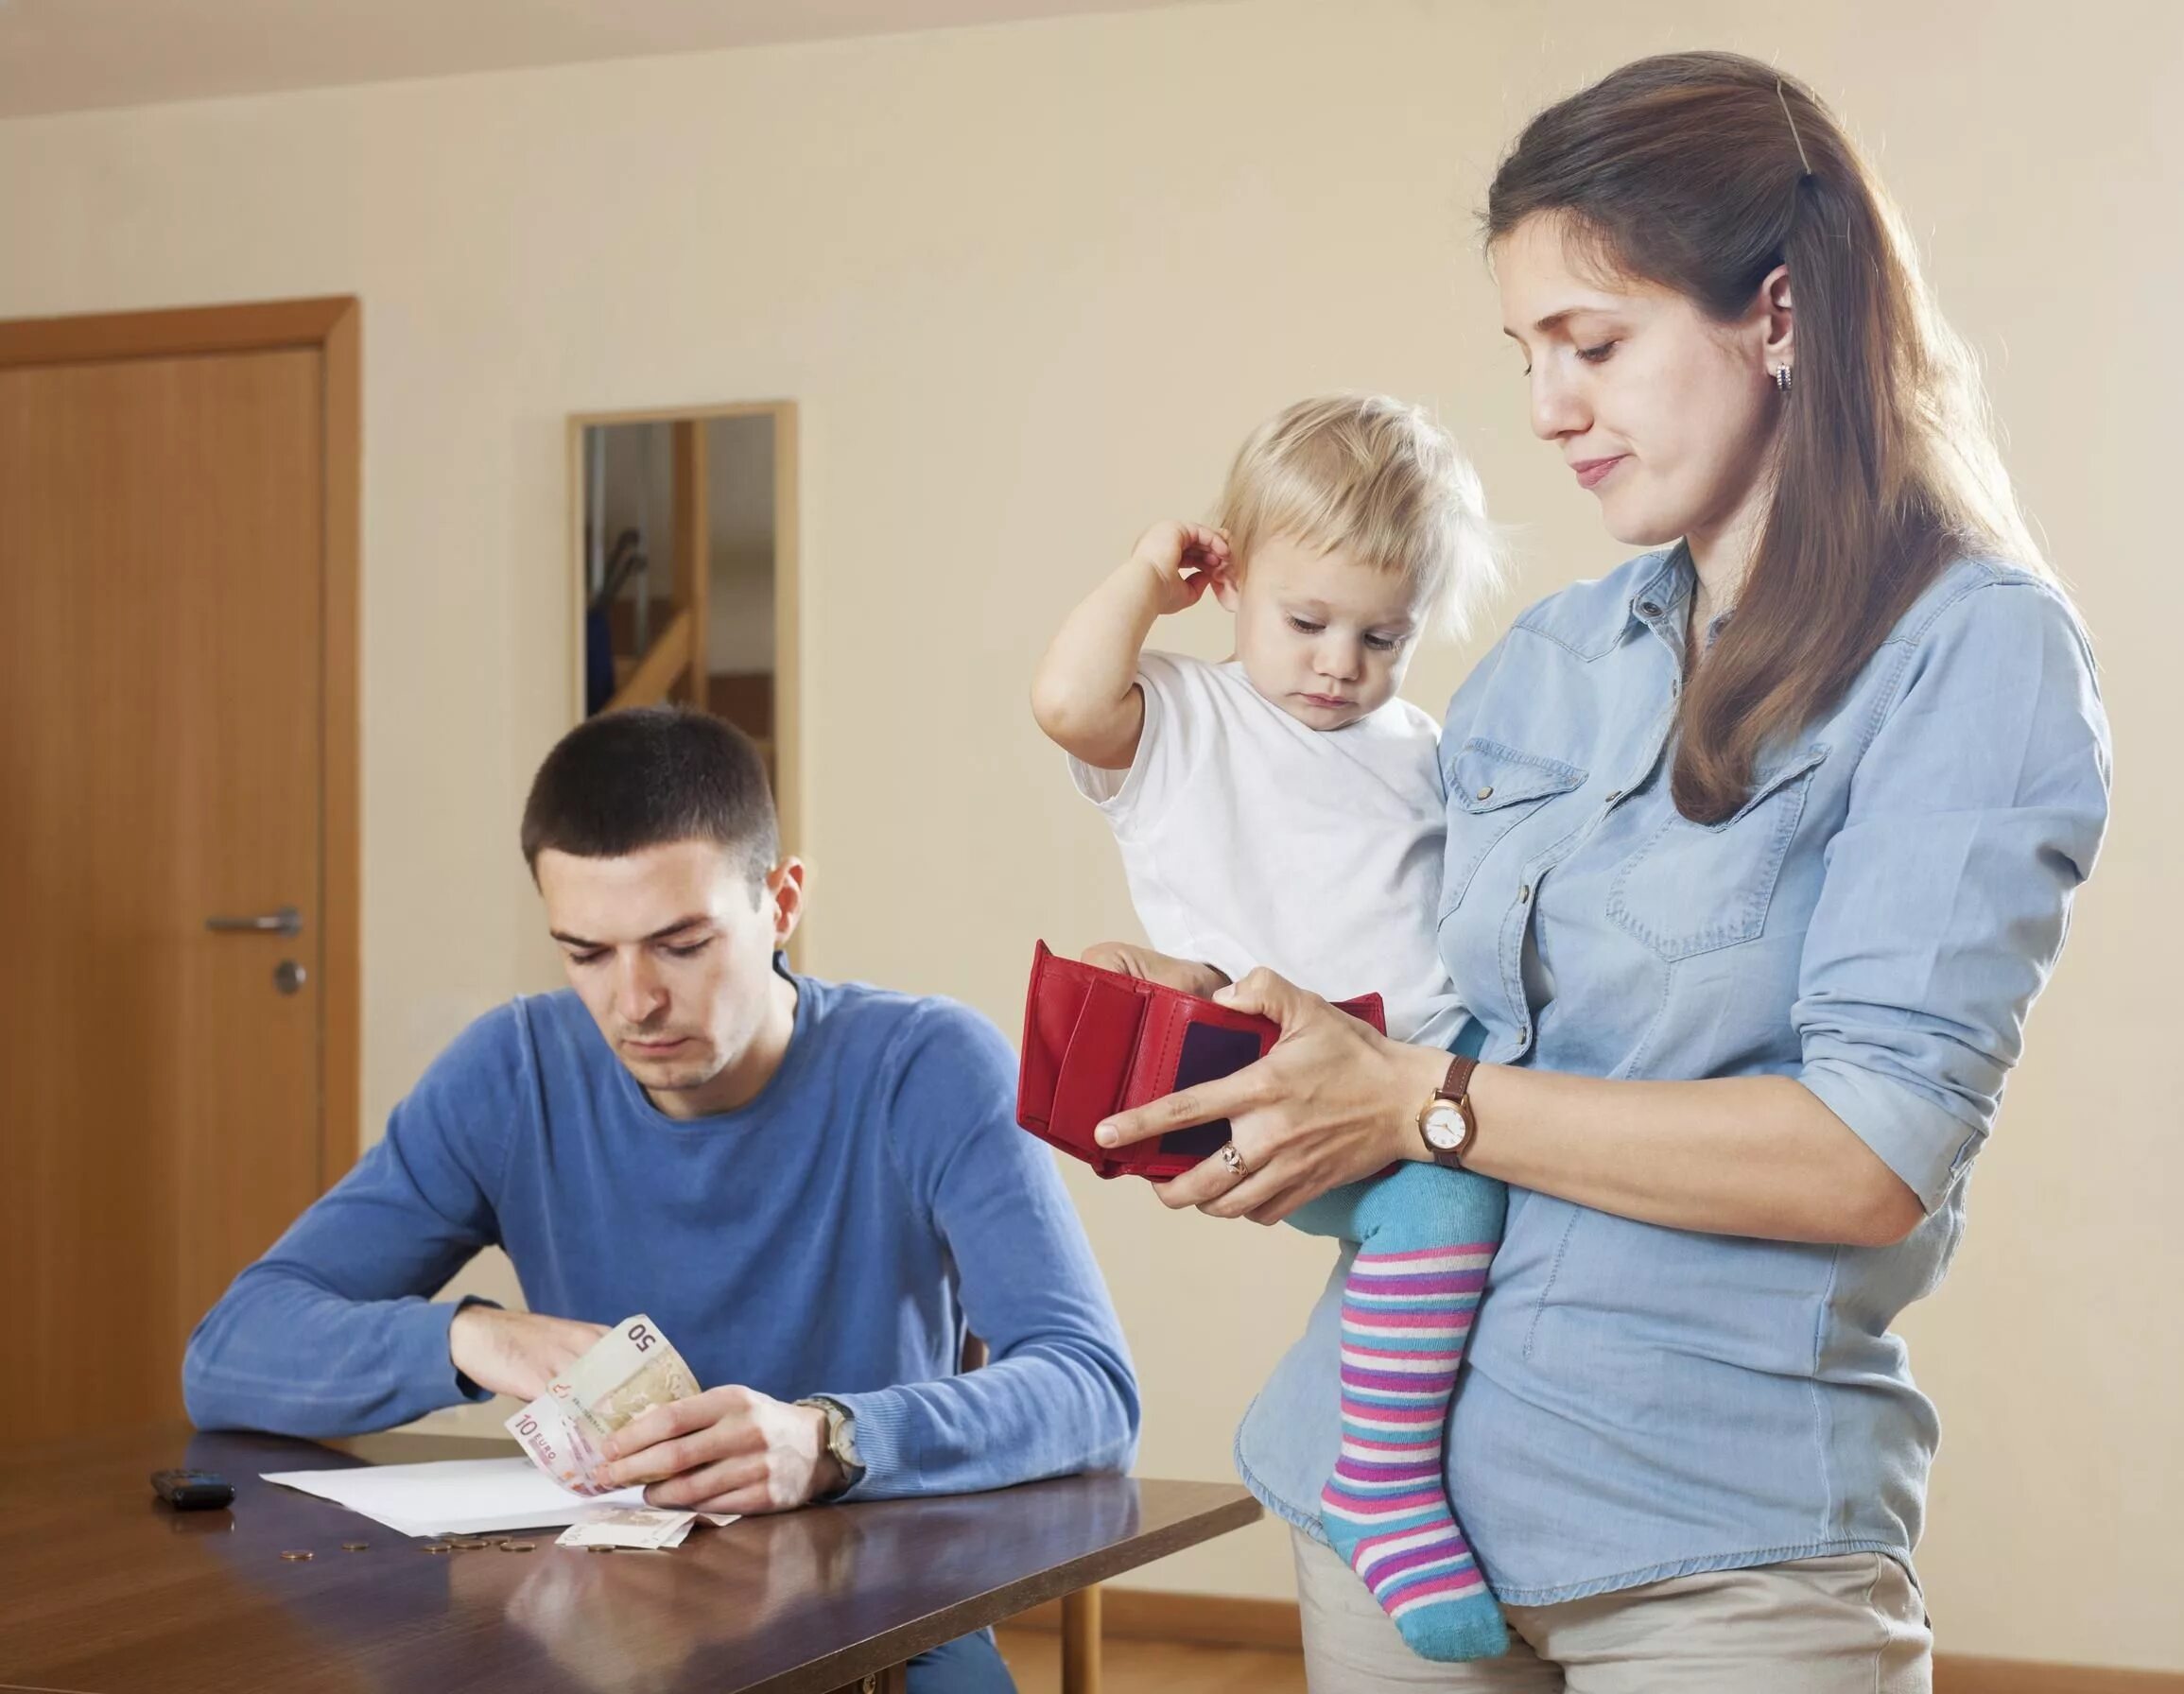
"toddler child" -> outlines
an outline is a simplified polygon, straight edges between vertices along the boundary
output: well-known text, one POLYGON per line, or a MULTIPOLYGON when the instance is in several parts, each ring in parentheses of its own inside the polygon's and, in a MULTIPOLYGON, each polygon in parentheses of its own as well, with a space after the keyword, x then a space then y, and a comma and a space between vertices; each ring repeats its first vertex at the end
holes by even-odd
MULTIPOLYGON (((1493 555, 1476 477, 1446 434, 1415 407, 1382 397, 1340 396, 1298 403, 1255 432, 1234 461, 1214 527, 1168 522, 1148 530, 1125 563, 1071 614, 1043 662, 1034 689, 1034 715, 1115 830, 1136 911, 1156 952, 1206 964, 1232 980, 1262 965, 1333 1000, 1379 991, 1394 1038, 1449 1046, 1465 1021, 1434 943, 1446 807, 1435 722, 1395 695, 1420 637, 1494 578, 1493 555), (1209 591, 1234 617, 1234 657, 1220 665, 1141 648, 1158 617, 1191 608, 1209 591)), ((1506 1648, 1505 1627, 1447 1498, 1442 1442, 1462 1355, 1505 1211, 1502 1184, 1470 1173, 1413 1163, 1322 1197, 1289 1219, 1309 1233, 1361 1242, 1343 1303, 1342 1453, 1321 1498, 1322 1526, 1415 1651, 1437 1661, 1493 1656, 1506 1648)), ((1151 975, 1137 949, 1109 946, 1093 961, 1151 975)))

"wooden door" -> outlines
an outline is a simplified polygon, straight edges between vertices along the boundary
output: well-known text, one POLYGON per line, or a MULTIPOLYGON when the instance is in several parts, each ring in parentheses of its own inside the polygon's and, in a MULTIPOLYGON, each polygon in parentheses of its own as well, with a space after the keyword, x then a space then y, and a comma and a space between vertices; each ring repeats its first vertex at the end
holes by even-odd
POLYGON ((0 1285, 9 1290, 10 1374, 0 1406, 0 1441, 35 1440, 178 1415, 182 1352, 190 1328, 221 1290, 332 1179, 326 1132, 328 443, 325 350, 309 345, 9 365, 0 369, 0 1285), (291 908, 293 931, 209 928, 209 921, 274 918, 291 908))

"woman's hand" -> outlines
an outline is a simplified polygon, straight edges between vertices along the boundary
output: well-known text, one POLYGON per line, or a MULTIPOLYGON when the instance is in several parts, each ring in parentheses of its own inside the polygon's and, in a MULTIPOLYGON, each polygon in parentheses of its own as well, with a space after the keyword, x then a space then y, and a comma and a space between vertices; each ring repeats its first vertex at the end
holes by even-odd
POLYGON ((1170 1208, 1195 1207, 1212 1216, 1274 1223, 1328 1189, 1372 1175, 1397 1159, 1425 1157, 1415 1118, 1445 1079, 1450 1062, 1446 1051, 1393 1042, 1325 1000, 1261 968, 1213 996, 1220 1004, 1276 1021, 1282 1035, 1264 1059, 1230 1076, 1184 1090, 1107 1120, 1098 1132, 1102 1146, 1126 1145, 1225 1117, 1247 1173, 1240 1181, 1223 1158, 1214 1157, 1155 1190, 1170 1208))
POLYGON ((1179 959, 1131 943, 1101 942, 1084 951, 1083 962, 1133 977, 1155 982, 1200 997, 1210 997, 1230 985, 1229 977, 1209 964, 1179 959))

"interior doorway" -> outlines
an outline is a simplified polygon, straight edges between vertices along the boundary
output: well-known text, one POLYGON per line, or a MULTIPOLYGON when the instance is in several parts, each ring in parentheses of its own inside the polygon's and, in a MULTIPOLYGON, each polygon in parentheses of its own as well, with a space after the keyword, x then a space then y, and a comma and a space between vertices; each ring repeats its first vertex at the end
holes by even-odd
POLYGON ((0 323, 0 928, 12 943, 0 981, 0 1131, 10 1179, 0 1186, 0 1283, 18 1291, 14 1381, 0 1408, 0 1441, 30 1441, 179 1416, 181 1355, 190 1328, 230 1280, 354 1161, 357 1148, 356 593, 359 307, 345 300, 0 323))
POLYGON ((712 712, 741 728, 757 743, 772 784, 786 848, 798 848, 801 799, 798 762, 796 416, 793 402, 764 402, 685 409, 579 416, 570 427, 575 519, 577 717, 616 708, 673 700, 712 712))

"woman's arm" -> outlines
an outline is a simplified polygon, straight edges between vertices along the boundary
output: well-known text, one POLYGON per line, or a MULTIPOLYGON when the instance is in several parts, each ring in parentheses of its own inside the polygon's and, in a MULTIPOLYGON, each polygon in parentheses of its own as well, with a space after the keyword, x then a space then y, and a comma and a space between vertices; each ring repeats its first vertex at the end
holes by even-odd
MULTIPOLYGON (((1467 1162, 1483 1174, 1641 1221, 1697 1231, 1865 1246, 1898 1241, 1944 1199, 1989 1132, 2029 1011, 2061 950, 2072 891, 2090 872, 2106 823, 2109 740, 2086 640, 2061 597, 2028 577, 1991 576, 1945 603, 1919 631, 1889 710, 1863 751, 1846 818, 1828 844, 1825 881, 1806 931, 1795 1002, 1783 1010, 1802 1051, 1799 1076, 1611 1081, 1518 1068, 1480 1066, 1471 1086, 1480 1129, 1467 1162)), ((1250 977, 1223 998, 1282 1023, 1284 1037, 1264 1061, 1235 1076, 1124 1115, 1122 1141, 1227 1116, 1253 1176, 1240 1184, 1216 1160, 1168 1186, 1169 1203, 1273 1221, 1333 1184, 1367 1175, 1393 1158, 1423 1158, 1414 1115, 1445 1074, 1446 1054, 1386 1042, 1314 997, 1274 978, 1250 977)))
MULTIPOLYGON (((1479 1130, 1465 1165, 1480 1173, 1618 1215, 1678 1229, 1790 1240, 1877 1245, 1901 1239, 1924 1216, 1919 1200, 1856 1134, 1798 1082, 1777 1077, 1678 1082, 1612 1081, 1482 1064, 1470 1083, 1479 1130)), ((1284 1034, 1265 1059, 1247 1069, 1120 1115, 1101 1129, 1102 1143, 1121 1145, 1225 1116, 1252 1176, 1239 1183, 1218 1158, 1159 1188, 1165 1204, 1273 1224, 1326 1189, 1368 1176, 1393 1161, 1427 1159, 1415 1119, 1447 1075, 1447 1052, 1391 1041, 1287 980, 1257 971, 1217 998, 1281 1024, 1284 1034)))
POLYGON ((1075 609, 1055 637, 1037 672, 1032 690, 1033 714, 1042 730, 1069 754, 1099 769, 1127 769, 1135 758, 1144 720, 1144 703, 1136 686, 1137 663, 1145 639, 1159 616, 1193 606, 1229 558, 1226 538, 1216 529, 1165 521, 1142 536, 1128 561, 1075 609))
POLYGON ((1890 1245, 1907 1236, 1926 1215, 1917 1195, 1804 1085, 1787 1077, 1731 1078, 1694 1081, 1619 1081, 1484 1065, 1474 1075, 1471 1095, 1480 1129, 1466 1168, 1614 1214, 1679 1229, 1783 1240, 1868 1246, 1890 1245))

